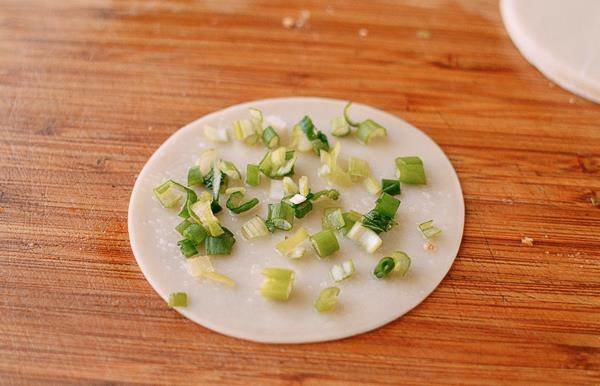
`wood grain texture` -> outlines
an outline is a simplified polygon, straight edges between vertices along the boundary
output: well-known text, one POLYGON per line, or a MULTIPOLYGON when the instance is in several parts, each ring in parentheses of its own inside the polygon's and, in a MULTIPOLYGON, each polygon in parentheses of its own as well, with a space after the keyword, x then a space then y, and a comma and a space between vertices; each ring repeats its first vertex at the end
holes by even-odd
POLYGON ((600 195, 600 107, 553 86, 520 56, 504 32, 495 1, 235 1, 49 1, 2 0, 0 12, 0 383, 113 383, 339 384, 360 383, 387 384, 599 384, 600 376, 600 208, 592 206, 591 197, 600 195), (437 290, 425 302, 400 319, 376 331, 337 342, 301 345, 262 345, 229 338, 196 325, 166 307, 141 274, 129 247, 126 221, 128 200, 135 178, 147 158, 175 130, 202 115, 253 98, 311 95, 357 100, 394 113, 427 132, 451 158, 462 183, 467 208, 464 242, 453 268, 437 290), (295 16, 308 9, 312 15, 303 29, 283 29, 282 17, 295 16), (534 246, 521 245, 523 235, 534 238, 534 246), (416 38, 419 30, 430 31, 430 39, 416 38))

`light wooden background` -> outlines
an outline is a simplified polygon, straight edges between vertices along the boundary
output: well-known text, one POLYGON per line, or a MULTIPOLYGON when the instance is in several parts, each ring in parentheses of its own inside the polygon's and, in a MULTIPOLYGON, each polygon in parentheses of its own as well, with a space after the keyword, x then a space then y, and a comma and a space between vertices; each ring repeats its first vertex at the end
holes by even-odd
POLYGON ((144 383, 311 384, 334 383, 426 384, 445 383, 600 384, 600 208, 592 206, 592 196, 600 197, 600 106, 575 97, 550 83, 518 54, 502 26, 496 1, 260 1, 59 1, 1 0, 0 5, 0 384, 137 382, 144 383), (311 95, 357 100, 396 114, 428 133, 450 157, 462 182, 467 207, 464 242, 453 268, 437 290, 411 313, 376 331, 338 342, 302 345, 264 345, 228 338, 194 324, 166 307, 141 274, 130 251, 126 222, 128 200, 135 178, 147 158, 175 130, 202 115, 236 103, 260 98, 311 95), (310 10, 310 20, 302 29, 284 29, 283 17, 298 17, 301 10, 310 10), (522 245, 522 236, 533 237, 534 246, 522 245))

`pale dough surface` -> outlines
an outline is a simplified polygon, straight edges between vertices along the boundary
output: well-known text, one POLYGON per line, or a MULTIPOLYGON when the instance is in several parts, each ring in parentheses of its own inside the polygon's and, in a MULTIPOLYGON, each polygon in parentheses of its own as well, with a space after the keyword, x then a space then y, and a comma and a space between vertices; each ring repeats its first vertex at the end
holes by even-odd
POLYGON ((500 7, 504 23, 511 38, 525 58, 546 76, 564 88, 587 99, 600 103, 600 1, 596 0, 501 0, 500 7))
MULTIPOLYGON (((440 148, 424 133, 397 117, 364 105, 354 104, 351 111, 353 117, 359 120, 370 118, 388 128, 388 139, 365 146, 351 137, 342 139, 342 156, 354 155, 368 160, 376 178, 394 178, 394 159, 398 156, 418 155, 423 159, 429 183, 424 188, 404 185, 397 217, 399 224, 383 237, 383 247, 373 255, 365 253, 349 240, 339 237, 341 250, 327 259, 319 260, 312 249, 300 260, 291 261, 277 254, 273 246, 285 237, 286 232, 278 232, 269 237, 250 242, 244 240, 240 232, 241 221, 231 216, 225 208, 219 219, 235 234, 237 240, 232 256, 212 257, 216 269, 234 279, 238 286, 232 289, 190 276, 176 244, 180 237, 174 228, 180 220, 174 211, 163 209, 153 197, 152 188, 169 178, 185 183, 188 167, 194 164, 203 148, 218 148, 223 159, 233 161, 244 174, 246 163, 258 163, 265 151, 263 146, 248 147, 234 141, 218 147, 205 140, 201 132, 204 124, 228 128, 234 120, 248 117, 248 107, 258 107, 267 116, 272 115, 282 118, 290 127, 306 114, 312 118, 316 126, 327 133, 332 143, 337 139, 329 134, 331 118, 341 115, 345 102, 320 98, 283 98, 257 101, 234 106, 201 118, 177 131, 151 157, 139 175, 132 192, 129 210, 129 236, 135 257, 146 278, 161 297, 166 300, 171 292, 186 291, 189 297, 189 307, 178 310, 186 317, 208 328, 230 336, 256 341, 276 343, 299 343, 339 339, 374 329, 396 319, 423 301, 437 286, 451 267, 460 246, 464 222, 464 202, 458 178, 450 162, 440 148), (332 265, 353 258, 357 269, 356 275, 338 285, 341 289, 338 307, 332 313, 320 314, 313 309, 313 302, 322 288, 332 285, 328 272, 332 265), (262 279, 260 272, 264 267, 281 267, 293 269, 296 274, 294 289, 288 302, 280 303, 264 300, 258 292, 262 279), (383 255, 400 249, 411 255, 413 264, 407 277, 376 280, 372 275, 373 268, 383 255), (434 252, 425 252, 417 224, 430 219, 443 230, 443 234, 436 242, 438 249, 434 252)), ((374 206, 375 197, 369 195, 359 183, 355 187, 341 190, 342 199, 337 202, 321 202, 306 219, 296 220, 294 230, 302 224, 311 234, 320 230, 322 209, 329 206, 339 206, 364 213, 374 206)), ((302 175, 308 175, 314 191, 328 187, 317 175, 318 157, 311 153, 301 153, 296 168, 295 180, 302 175)), ((269 184, 264 177, 261 188, 248 189, 248 197, 257 196, 262 202, 254 213, 266 218, 269 184)), ((245 220, 252 215, 241 215, 240 219, 245 220)))

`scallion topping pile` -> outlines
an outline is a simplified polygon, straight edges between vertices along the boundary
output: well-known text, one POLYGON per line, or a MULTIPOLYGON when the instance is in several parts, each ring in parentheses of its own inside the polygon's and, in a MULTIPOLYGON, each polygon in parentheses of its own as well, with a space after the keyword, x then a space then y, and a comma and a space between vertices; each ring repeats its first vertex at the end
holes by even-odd
MULTIPOLYGON (((250 160, 247 165, 236 165, 231 161, 221 158, 215 149, 204 150, 196 163, 187 170, 186 185, 169 179, 154 189, 154 195, 162 207, 175 211, 182 220, 174 229, 182 238, 177 244, 186 262, 190 275, 230 287, 235 287, 235 281, 223 273, 217 272, 211 260, 213 256, 231 255, 233 248, 250 247, 236 242, 235 233, 222 225, 218 215, 226 209, 233 216, 245 216, 239 222, 239 230, 246 242, 281 232, 287 234, 282 238, 274 236, 273 248, 282 258, 293 260, 303 258, 311 248, 315 257, 327 261, 340 250, 340 242, 345 238, 372 255, 384 245, 381 235, 392 230, 398 222, 397 214, 401 201, 397 198, 402 192, 401 184, 426 185, 427 181, 423 162, 418 156, 400 156, 395 159, 396 178, 376 178, 366 160, 354 156, 343 158, 341 140, 332 145, 325 133, 317 128, 309 116, 303 116, 290 132, 285 133, 285 122, 276 117, 264 117, 260 110, 252 108, 248 118, 232 122, 232 132, 207 125, 203 129, 204 138, 215 143, 228 143, 231 137, 247 146, 264 146, 265 152, 261 159, 250 160), (345 188, 355 184, 363 185, 368 195, 374 196, 374 207, 365 214, 336 204, 342 194, 335 188, 345 188), (334 188, 313 192, 307 176, 296 177, 296 163, 299 157, 319 157, 318 177, 334 188), (301 224, 320 203, 324 203, 321 229, 310 234, 301 224), (261 206, 260 200, 248 193, 248 187, 259 188, 267 181, 270 200, 261 206)), ((331 134, 338 138, 353 137, 361 143, 374 146, 387 137, 387 129, 371 119, 356 121, 350 118, 350 102, 341 116, 332 119, 331 134)), ((315 298, 314 307, 318 312, 329 312, 335 309, 341 291, 338 285, 354 275, 357 269, 352 258, 331 265, 329 276, 333 286, 322 289, 315 298)), ((293 294, 295 271, 286 268, 268 267, 262 270, 263 280, 259 291, 266 300, 287 301, 293 294)), ((374 259, 372 275, 376 279, 402 278, 407 274, 412 262, 405 252, 395 251, 383 255, 377 263, 374 259)), ((418 229, 429 243, 442 232, 429 219, 418 225, 418 229)), ((188 302, 187 293, 175 292, 169 297, 169 307, 186 307, 188 302)))

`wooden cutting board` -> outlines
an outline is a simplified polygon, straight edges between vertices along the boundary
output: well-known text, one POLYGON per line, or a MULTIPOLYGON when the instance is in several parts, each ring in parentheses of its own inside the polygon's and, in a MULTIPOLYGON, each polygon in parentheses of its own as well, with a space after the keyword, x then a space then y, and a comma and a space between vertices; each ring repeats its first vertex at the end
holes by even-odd
POLYGON ((0 383, 169 383, 285 384, 412 383, 511 383, 600 384, 600 208, 592 204, 600 198, 600 107, 557 88, 521 58, 504 31, 495 1, 274 1, 86 1, 2 0, 0 10, 0 383), (449 275, 426 301, 404 317, 376 331, 337 342, 301 345, 262 345, 229 338, 200 327, 167 308, 141 274, 129 247, 126 220, 130 190, 147 157, 175 130, 202 115, 233 104, 254 99, 298 95, 311 95, 356 100, 401 116, 430 135, 450 157, 461 179, 467 207, 463 246, 449 275), (285 17, 304 20, 301 27, 284 28, 285 17), (522 237, 533 238, 533 245, 522 244, 522 237))

